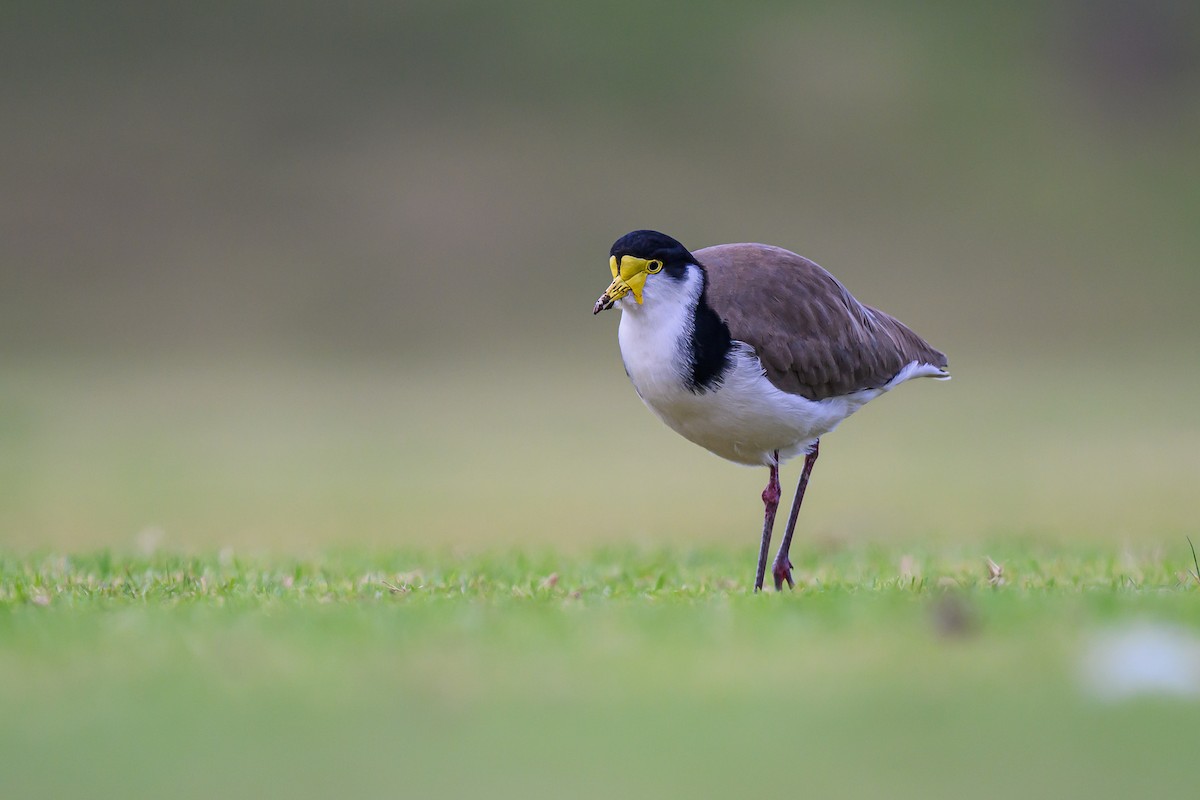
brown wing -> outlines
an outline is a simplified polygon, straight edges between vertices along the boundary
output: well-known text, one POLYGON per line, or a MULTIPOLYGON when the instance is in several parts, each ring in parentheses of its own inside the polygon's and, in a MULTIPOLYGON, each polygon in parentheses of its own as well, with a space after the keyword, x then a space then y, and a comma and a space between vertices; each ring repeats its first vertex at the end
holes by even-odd
POLYGON ((859 303, 831 274, 813 262, 784 249, 758 244, 726 244, 697 250, 694 254, 707 273, 706 301, 728 326, 732 337, 751 346, 761 360, 768 379, 781 390, 816 400, 885 385, 908 363, 916 361, 944 368, 948 359, 892 316, 859 303))

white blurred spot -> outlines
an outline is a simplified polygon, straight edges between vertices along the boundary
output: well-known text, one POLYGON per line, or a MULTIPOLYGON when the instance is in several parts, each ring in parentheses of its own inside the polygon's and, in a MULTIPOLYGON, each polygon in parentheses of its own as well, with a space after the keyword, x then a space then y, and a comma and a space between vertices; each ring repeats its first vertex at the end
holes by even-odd
POLYGON ((1083 685, 1088 692, 1103 700, 1117 701, 1139 696, 1154 695, 1200 699, 1200 637, 1188 629, 1152 623, 1141 623, 1095 635, 1085 648, 1081 668, 1083 685))
POLYGON ((165 534, 164 530, 160 527, 156 526, 148 526, 139 532, 136 537, 136 547, 139 554, 144 557, 152 556, 159 548, 163 541, 165 534))

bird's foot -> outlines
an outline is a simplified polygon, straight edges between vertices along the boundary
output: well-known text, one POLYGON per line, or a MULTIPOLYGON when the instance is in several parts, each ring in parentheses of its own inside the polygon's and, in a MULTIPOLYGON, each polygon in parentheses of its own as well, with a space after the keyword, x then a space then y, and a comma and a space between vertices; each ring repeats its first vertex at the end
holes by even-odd
POLYGON ((785 558, 781 560, 775 560, 772 567, 772 573, 774 580, 776 591, 781 591, 783 583, 785 580, 790 588, 794 589, 794 583, 792 575, 792 565, 789 559, 785 558))

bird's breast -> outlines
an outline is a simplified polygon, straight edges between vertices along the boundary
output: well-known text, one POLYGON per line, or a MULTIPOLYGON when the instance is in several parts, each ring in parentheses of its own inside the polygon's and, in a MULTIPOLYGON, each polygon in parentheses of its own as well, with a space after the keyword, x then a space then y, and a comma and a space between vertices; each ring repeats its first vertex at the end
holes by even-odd
POLYGON ((644 346, 622 349, 630 379, 642 400, 664 423, 689 440, 728 460, 748 465, 765 465, 773 462, 777 451, 784 460, 802 452, 818 437, 831 430, 858 405, 841 398, 816 402, 780 391, 764 376, 760 362, 749 347, 743 344, 735 349, 730 367, 719 384, 706 391, 696 392, 686 382, 686 362, 669 353, 653 354, 644 346))

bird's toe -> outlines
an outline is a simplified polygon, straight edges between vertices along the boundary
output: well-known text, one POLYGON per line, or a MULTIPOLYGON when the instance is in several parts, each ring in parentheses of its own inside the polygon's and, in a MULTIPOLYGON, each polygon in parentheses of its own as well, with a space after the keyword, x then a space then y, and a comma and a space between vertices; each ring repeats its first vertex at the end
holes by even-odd
POLYGON ((794 581, 792 575, 792 565, 789 559, 774 562, 772 570, 776 590, 781 591, 784 580, 788 583, 789 588, 794 588, 794 581))

